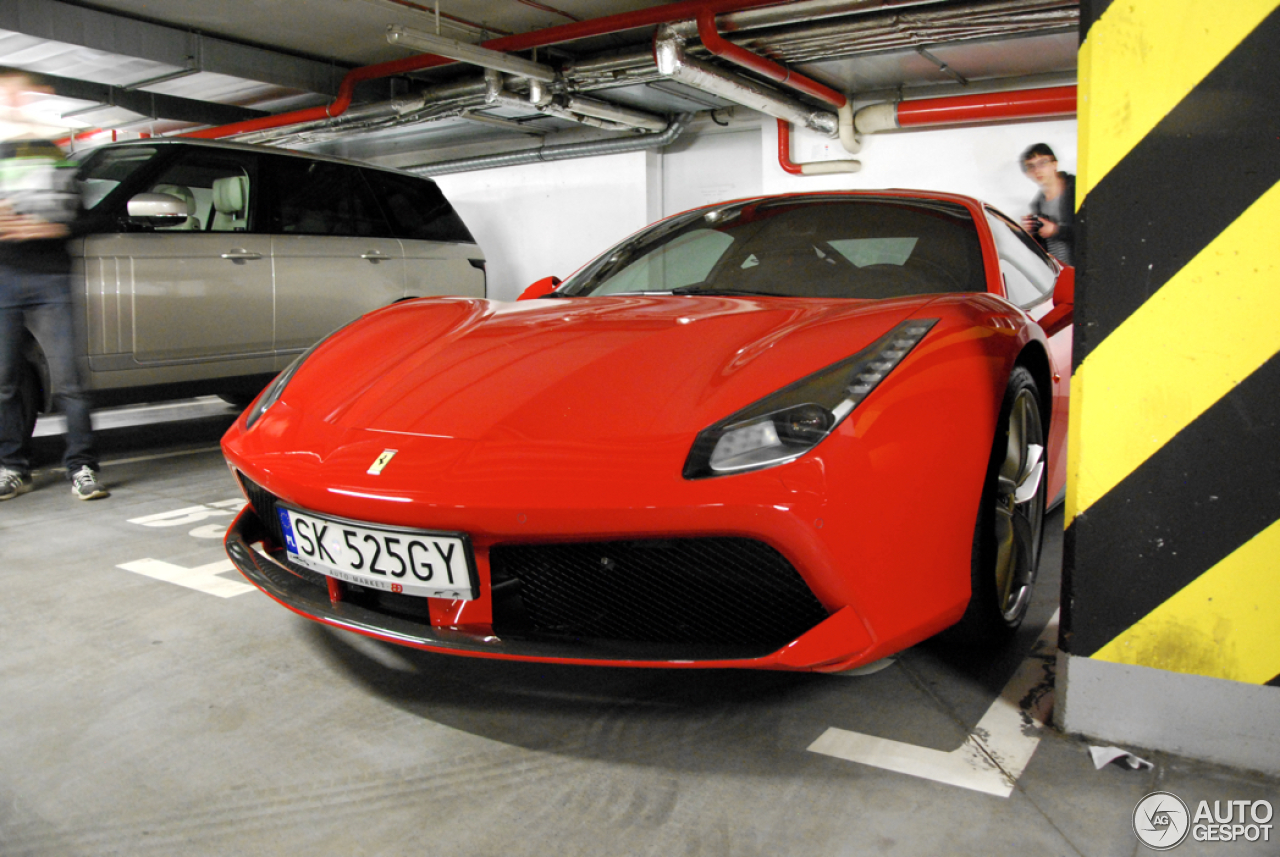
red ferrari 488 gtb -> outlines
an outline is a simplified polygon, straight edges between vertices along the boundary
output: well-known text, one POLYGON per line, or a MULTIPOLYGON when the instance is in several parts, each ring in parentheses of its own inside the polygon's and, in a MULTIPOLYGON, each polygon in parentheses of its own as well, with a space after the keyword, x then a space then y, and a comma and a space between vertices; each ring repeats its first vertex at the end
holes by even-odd
POLYGON ((323 623, 403 645, 472 656, 610 665, 844 670, 882 658, 958 623, 966 636, 998 640, 1022 622, 1036 573, 1046 505, 1063 492, 1074 271, 1058 264, 1010 219, 975 199, 941 193, 878 191, 771 196, 722 203, 664 219, 605 252, 562 284, 548 277, 514 303, 465 298, 419 298, 369 314, 304 353, 271 384, 227 433, 222 448, 250 503, 226 535, 228 554, 250 581, 289 609, 323 623))

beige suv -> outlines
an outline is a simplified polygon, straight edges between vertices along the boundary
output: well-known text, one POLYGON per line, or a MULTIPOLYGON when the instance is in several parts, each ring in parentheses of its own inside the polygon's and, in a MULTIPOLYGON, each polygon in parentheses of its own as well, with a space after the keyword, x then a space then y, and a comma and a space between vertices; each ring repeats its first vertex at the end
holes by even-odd
MULTIPOLYGON (((251 146, 191 140, 138 140, 96 149, 83 158, 79 172, 86 209, 102 231, 71 242, 78 317, 85 323, 87 378, 96 406, 213 394, 245 404, 292 358, 334 329, 368 311, 406 298, 430 295, 486 296, 484 255, 438 187, 428 179, 356 163, 251 146)), ((22 385, 30 422, 51 404, 48 373, 33 337, 26 345, 29 369, 22 385)))

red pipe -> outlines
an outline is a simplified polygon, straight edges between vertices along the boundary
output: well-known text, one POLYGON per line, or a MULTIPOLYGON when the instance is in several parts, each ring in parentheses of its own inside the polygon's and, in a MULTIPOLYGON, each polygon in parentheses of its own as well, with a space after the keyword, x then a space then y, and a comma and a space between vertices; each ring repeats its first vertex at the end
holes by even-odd
POLYGON ((422 54, 404 59, 357 68, 349 72, 342 80, 335 100, 327 106, 310 108, 185 133, 177 136, 197 138, 213 139, 315 121, 338 116, 347 110, 351 103, 355 85, 360 82, 445 64, 451 61, 433 55, 422 54), (420 62, 425 59, 435 62, 420 62))
POLYGON ((803 173, 802 167, 791 160, 790 151, 790 124, 782 119, 777 119, 778 151, 778 161, 781 168, 788 173, 794 175, 799 175, 803 173))
MULTIPOLYGON (((496 51, 515 52, 583 38, 610 34, 640 27, 687 20, 707 10, 714 14, 778 4, 779 0, 686 0, 639 10, 492 39, 481 43, 483 47, 496 51)), ((360 82, 451 64, 454 60, 430 54, 418 54, 403 59, 356 68, 343 77, 336 99, 328 106, 305 109, 186 133, 178 136, 213 139, 332 118, 342 114, 350 106, 355 85, 360 82)))
MULTIPOLYGON (((896 103, 894 108, 897 127, 921 127, 933 125, 971 124, 983 122, 1075 115, 1076 111, 1077 88, 1073 85, 1038 89, 915 100, 896 103)), ((791 128, 788 122, 778 119, 778 160, 780 168, 792 175, 803 175, 803 166, 792 161, 790 155, 791 128)), ((891 125, 863 131, 892 130, 891 125)))
MULTIPOLYGON (((104 129, 96 128, 91 130, 77 133, 61 138, 54 140, 55 144, 64 149, 72 147, 76 141, 89 139, 103 133, 110 133, 111 137, 111 142, 116 142, 118 138, 118 134, 117 129, 104 129)), ((151 137, 150 133, 144 132, 139 137, 146 138, 151 137)))
POLYGON ((745 49, 726 40, 720 35, 715 22, 715 12, 708 8, 703 8, 697 15, 698 33, 702 43, 712 54, 755 72, 767 78, 824 102, 838 109, 847 105, 846 96, 818 82, 799 74, 780 64, 745 49))
POLYGON ((960 124, 1009 119, 1022 119, 1074 115, 1077 108, 1077 89, 1074 85, 1048 88, 904 101, 896 106, 896 119, 899 127, 960 124))

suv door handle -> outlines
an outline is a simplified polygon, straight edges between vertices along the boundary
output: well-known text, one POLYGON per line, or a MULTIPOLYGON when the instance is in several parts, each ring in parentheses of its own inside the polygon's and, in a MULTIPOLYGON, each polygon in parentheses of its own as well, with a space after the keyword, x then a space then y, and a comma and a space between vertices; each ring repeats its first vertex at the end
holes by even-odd
POLYGON ((387 260, 391 259, 392 257, 381 252, 381 251, 374 250, 361 254, 360 258, 375 262, 387 260))
POLYGON ((254 260, 262 258, 262 254, 246 250, 242 248, 237 248, 230 251, 220 254, 220 258, 237 261, 244 260, 254 260))

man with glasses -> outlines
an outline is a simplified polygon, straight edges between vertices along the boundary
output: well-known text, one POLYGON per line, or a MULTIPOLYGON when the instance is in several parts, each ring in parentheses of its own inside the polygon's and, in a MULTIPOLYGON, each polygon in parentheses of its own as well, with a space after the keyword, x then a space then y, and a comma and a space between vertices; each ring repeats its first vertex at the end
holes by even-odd
POLYGON ((1031 204, 1031 213, 1022 218, 1022 225, 1031 234, 1054 256, 1065 265, 1073 266, 1075 176, 1059 171, 1057 159, 1050 147, 1043 143, 1036 143, 1022 153, 1021 162, 1024 173, 1041 188, 1031 204))

